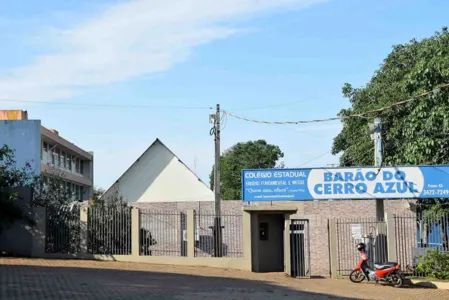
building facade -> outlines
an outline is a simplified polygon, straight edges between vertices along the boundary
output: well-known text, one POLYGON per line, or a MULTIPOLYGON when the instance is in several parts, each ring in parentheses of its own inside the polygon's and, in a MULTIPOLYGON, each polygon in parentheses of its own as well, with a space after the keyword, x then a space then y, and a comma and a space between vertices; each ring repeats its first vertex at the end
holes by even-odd
POLYGON ((157 138, 142 155, 107 189, 101 198, 106 199, 117 196, 123 197, 123 200, 133 203, 138 202, 152 203, 161 202, 209 202, 214 201, 214 192, 191 170, 165 145, 157 138))
POLYGON ((16 151, 16 161, 19 166, 29 163, 33 166, 33 170, 39 174, 42 172, 55 172, 62 175, 65 180, 67 190, 73 195, 73 199, 81 201, 92 199, 94 182, 93 178, 94 174, 93 167, 93 153, 84 150, 60 136, 58 131, 46 128, 41 125, 39 120, 28 120, 28 115, 26 111, 14 110, 16 111, 0 111, 0 120, 4 120, 0 123, 0 144, 5 144, 16 151))

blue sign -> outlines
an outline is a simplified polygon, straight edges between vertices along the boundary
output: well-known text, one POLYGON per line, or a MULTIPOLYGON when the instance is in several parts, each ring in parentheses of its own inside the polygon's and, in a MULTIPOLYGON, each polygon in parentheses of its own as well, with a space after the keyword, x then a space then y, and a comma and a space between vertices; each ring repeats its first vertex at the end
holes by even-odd
POLYGON ((418 198, 449 198, 449 166, 443 165, 436 166, 388 167, 370 167, 295 169, 268 169, 242 170, 242 195, 243 201, 286 201, 327 199, 331 200, 354 199, 395 199, 418 198))

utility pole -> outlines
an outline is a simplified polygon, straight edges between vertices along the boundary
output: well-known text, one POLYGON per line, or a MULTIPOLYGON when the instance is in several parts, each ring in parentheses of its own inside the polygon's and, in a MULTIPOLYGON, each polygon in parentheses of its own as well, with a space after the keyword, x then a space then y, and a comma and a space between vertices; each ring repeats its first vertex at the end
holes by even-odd
POLYGON ((221 172, 220 161, 220 153, 221 155, 220 146, 220 105, 217 103, 215 116, 213 115, 210 116, 210 120, 213 120, 214 128, 213 127, 215 146, 215 159, 214 178, 214 182, 215 202, 214 200, 215 216, 213 229, 214 237, 214 257, 222 257, 222 236, 221 207, 221 193, 220 186, 221 188, 220 179, 221 172))
MULTIPOLYGON (((374 142, 374 156, 375 166, 381 167, 383 158, 382 155, 382 125, 380 117, 376 117, 373 124, 370 124, 370 129, 372 133, 371 137, 374 142)), ((383 220, 384 216, 384 199, 376 199, 376 216, 378 220, 383 220)))

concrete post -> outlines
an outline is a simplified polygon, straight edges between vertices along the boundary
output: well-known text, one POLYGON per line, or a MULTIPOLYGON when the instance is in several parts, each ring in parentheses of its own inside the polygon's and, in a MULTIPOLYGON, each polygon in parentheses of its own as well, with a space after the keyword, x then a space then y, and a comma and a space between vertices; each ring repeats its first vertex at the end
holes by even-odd
POLYGON ((252 231, 251 238, 251 242, 253 246, 251 249, 251 271, 254 272, 259 272, 259 214, 257 213, 251 213, 251 227, 252 231))
POLYGON ((389 212, 385 213, 385 219, 387 235, 387 249, 388 261, 393 262, 397 262, 397 247, 396 242, 395 225, 394 214, 393 214, 389 212))
MULTIPOLYGON (((252 262, 252 237, 251 218, 251 214, 252 213, 243 211, 242 220, 243 242, 243 255, 244 259, 250 261, 248 262, 252 262)), ((252 267, 250 265, 249 267, 249 271, 251 271, 252 267)))
POLYGON ((337 244, 337 227, 336 220, 332 219, 328 219, 329 237, 329 247, 330 259, 331 277, 334 278, 338 278, 338 257, 337 253, 338 249, 337 244))
POLYGON ((289 214, 285 214, 284 217, 284 269, 286 273, 287 274, 291 276, 292 272, 291 271, 291 259, 290 238, 290 226, 291 222, 289 214))
POLYGON ((88 223, 88 207, 81 207, 80 212, 80 245, 81 247, 80 252, 81 256, 86 256, 88 253, 88 226, 87 221, 88 223))
POLYGON ((134 207, 133 206, 131 213, 131 256, 134 257, 139 257, 140 255, 140 216, 139 209, 134 207))
POLYGON ((31 256, 39 258, 44 257, 45 253, 46 231, 46 209, 42 207, 34 207, 33 210, 34 216, 35 226, 31 229, 33 233, 32 240, 32 247, 31 256))
POLYGON ((187 257, 192 258, 195 256, 195 211, 192 209, 187 209, 186 213, 187 223, 187 257))

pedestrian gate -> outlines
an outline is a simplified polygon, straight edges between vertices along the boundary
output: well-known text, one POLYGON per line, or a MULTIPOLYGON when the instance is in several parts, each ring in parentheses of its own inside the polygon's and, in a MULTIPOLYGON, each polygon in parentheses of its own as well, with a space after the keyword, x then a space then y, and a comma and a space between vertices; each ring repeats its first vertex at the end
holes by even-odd
POLYGON ((371 268, 376 263, 382 263, 388 261, 387 252, 387 232, 386 223, 382 220, 378 220, 375 218, 358 218, 354 219, 336 219, 336 226, 337 252, 337 276, 340 277, 348 276, 360 259, 360 253, 356 250, 356 245, 362 242, 366 244, 366 252, 369 259, 368 263, 371 268))
POLYGON ((308 278, 311 276, 310 265, 310 241, 309 224, 309 220, 301 219, 292 219, 290 226, 290 248, 291 276, 299 278, 308 278))

